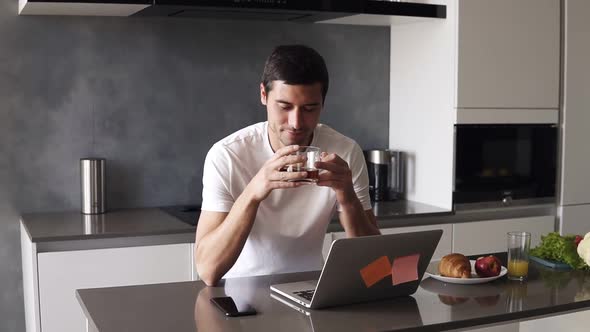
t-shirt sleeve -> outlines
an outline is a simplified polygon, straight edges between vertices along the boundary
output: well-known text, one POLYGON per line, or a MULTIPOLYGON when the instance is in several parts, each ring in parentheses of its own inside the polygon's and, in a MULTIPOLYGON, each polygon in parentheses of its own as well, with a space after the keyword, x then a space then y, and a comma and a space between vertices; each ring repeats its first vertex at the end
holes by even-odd
MULTIPOLYGON (((352 175, 353 187, 358 198, 364 210, 368 210, 372 209, 369 192, 369 182, 368 173, 364 156, 363 151, 357 143, 354 143, 350 158, 349 167, 351 169, 352 175)), ((338 211, 342 211, 341 207, 338 204, 338 211)))
POLYGON ((232 163, 228 153, 221 145, 214 145, 209 151, 205 159, 203 171, 203 186, 201 210, 217 212, 229 212, 235 201, 230 191, 231 185, 231 175, 232 163))

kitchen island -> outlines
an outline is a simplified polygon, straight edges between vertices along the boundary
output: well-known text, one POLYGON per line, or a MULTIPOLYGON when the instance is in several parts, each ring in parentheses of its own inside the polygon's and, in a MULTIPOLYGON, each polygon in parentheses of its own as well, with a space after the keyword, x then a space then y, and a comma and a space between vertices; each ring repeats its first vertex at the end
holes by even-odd
POLYGON ((496 325, 563 314, 590 309, 590 272, 554 270, 532 263, 528 282, 508 281, 505 277, 490 283, 477 285, 459 285, 442 283, 431 278, 424 278, 415 295, 383 301, 316 310, 310 310, 272 296, 269 288, 271 284, 318 278, 320 271, 222 280, 218 287, 208 287, 201 281, 77 290, 76 295, 88 320, 88 330, 104 332, 123 331, 279 331, 444 331, 496 325), (258 315, 226 319, 209 301, 212 296, 232 296, 235 300, 252 304, 258 311, 258 315))
MULTIPOLYGON (((102 215, 83 215, 76 211, 53 212, 24 214, 21 219, 21 250, 23 261, 23 290, 25 301, 25 314, 28 331, 46 331, 77 332, 83 330, 85 325, 84 315, 75 297, 75 290, 79 289, 191 281, 198 279, 193 254, 195 226, 200 211, 192 206, 177 206, 167 208, 151 208, 112 210, 102 215)), ((416 202, 406 201, 376 203, 374 207, 377 215, 377 223, 383 234, 442 229, 444 234, 433 256, 436 260, 455 249, 468 254, 504 250, 506 231, 530 231, 534 236, 533 241, 538 240, 540 235, 554 230, 554 206, 548 205, 506 207, 495 211, 485 210, 459 213, 416 202), (471 235, 486 234, 485 238, 471 235)), ((327 254, 332 241, 346 236, 338 222, 329 224, 324 240, 323 255, 327 254)))

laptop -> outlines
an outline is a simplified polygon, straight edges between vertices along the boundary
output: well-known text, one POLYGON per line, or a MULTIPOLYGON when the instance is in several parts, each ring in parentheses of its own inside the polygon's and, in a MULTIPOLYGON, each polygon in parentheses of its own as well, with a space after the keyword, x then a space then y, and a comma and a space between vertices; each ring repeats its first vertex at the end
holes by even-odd
POLYGON ((271 285, 270 288, 272 292, 297 303, 307 308, 313 309, 380 300, 409 295, 415 293, 442 235, 442 230, 426 231, 339 239, 333 242, 318 280, 313 280, 271 285), (410 281, 394 284, 394 280, 403 281, 409 272, 417 277, 410 281), (410 256, 416 258, 413 263, 407 263, 410 256), (395 272, 394 276, 389 269, 393 265, 395 272))

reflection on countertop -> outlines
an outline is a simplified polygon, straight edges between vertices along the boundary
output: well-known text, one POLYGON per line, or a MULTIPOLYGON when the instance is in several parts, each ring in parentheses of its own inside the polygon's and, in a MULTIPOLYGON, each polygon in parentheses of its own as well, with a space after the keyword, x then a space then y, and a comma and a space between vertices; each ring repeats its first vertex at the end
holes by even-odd
POLYGON ((194 228, 165 213, 158 208, 141 208, 137 209, 130 209, 114 210, 103 214, 87 215, 83 214, 78 211, 35 213, 23 214, 21 218, 22 224, 32 242, 45 242, 111 238, 162 235, 186 233, 194 234, 194 228))

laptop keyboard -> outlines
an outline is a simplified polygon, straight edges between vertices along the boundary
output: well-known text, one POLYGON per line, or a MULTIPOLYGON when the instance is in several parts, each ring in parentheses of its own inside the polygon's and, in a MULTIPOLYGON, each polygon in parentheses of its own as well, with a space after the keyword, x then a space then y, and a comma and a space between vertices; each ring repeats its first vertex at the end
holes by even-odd
POLYGON ((314 293, 315 291, 315 289, 311 289, 313 290, 298 291, 294 292, 293 293, 303 298, 309 300, 307 301, 311 301, 314 293))

